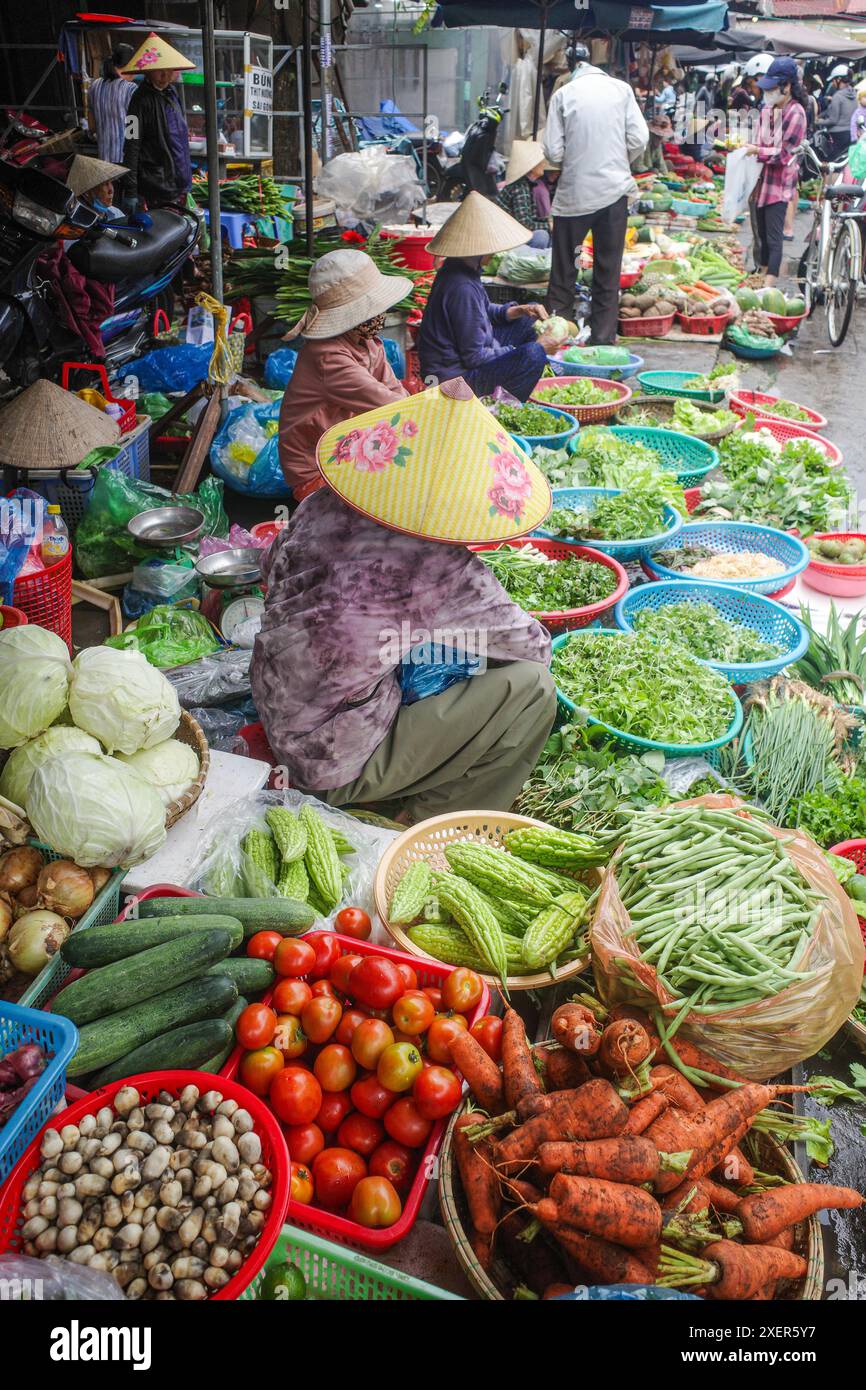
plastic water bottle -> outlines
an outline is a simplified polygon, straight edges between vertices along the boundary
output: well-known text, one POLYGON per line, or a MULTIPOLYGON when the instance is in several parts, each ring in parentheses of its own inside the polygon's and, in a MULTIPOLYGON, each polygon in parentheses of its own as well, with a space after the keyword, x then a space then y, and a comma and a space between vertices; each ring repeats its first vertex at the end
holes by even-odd
POLYGON ((46 568, 57 563, 67 555, 70 545, 70 538, 68 529, 60 513, 60 508, 58 504, 48 504, 47 513, 43 523, 43 535, 41 547, 42 561, 46 568))

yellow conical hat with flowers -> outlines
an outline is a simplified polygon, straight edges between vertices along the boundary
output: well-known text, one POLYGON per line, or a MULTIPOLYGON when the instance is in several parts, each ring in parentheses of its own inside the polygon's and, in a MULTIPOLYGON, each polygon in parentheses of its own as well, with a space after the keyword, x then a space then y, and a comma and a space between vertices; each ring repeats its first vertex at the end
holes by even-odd
POLYGON ((552 506, 548 482, 529 457, 474 394, 461 377, 347 420, 325 432, 317 447, 317 463, 326 482, 350 507, 390 528, 437 541, 466 544, 510 540, 530 532, 541 524, 552 506))
POLYGON ((121 70, 126 75, 145 74, 150 71, 183 70, 195 68, 195 63, 183 55, 163 38, 152 31, 139 47, 130 60, 121 70))

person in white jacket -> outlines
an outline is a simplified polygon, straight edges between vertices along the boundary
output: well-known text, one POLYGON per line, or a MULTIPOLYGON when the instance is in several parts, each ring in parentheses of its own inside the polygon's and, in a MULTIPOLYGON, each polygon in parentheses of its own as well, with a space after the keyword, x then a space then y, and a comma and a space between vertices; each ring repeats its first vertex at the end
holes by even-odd
POLYGON ((589 54, 584 48, 572 79, 552 95, 544 136, 544 154, 550 163, 562 168, 553 203, 552 262, 547 307, 550 313, 573 318, 576 284, 575 255, 588 231, 593 233, 593 267, 591 333, 593 343, 613 343, 616 337, 619 285, 630 197, 637 191, 629 163, 649 142, 649 131, 630 86, 585 61, 589 54))

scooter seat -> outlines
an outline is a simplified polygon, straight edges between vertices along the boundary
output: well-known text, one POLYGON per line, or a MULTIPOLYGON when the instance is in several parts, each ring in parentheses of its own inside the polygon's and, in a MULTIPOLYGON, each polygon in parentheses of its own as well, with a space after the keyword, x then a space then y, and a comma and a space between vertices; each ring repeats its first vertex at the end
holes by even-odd
POLYGON ((186 244, 192 246, 197 228, 195 220, 192 216, 165 209, 157 209, 150 213, 153 225, 146 229, 135 229, 123 234, 135 237, 136 245, 132 247, 108 236, 82 241, 68 249, 69 259, 79 272, 89 278, 103 282, 115 283, 125 279, 142 277, 157 271, 180 252, 186 244))

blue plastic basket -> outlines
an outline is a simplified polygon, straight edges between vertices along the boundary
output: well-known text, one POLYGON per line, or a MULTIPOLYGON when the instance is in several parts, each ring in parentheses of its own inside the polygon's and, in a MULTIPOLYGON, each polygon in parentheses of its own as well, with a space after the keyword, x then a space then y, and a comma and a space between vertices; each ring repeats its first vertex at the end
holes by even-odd
POLYGON ((688 522, 677 533, 671 545, 657 548, 674 549, 689 546, 702 546, 722 554, 756 550, 777 560, 786 568, 777 574, 764 578, 736 580, 728 579, 714 580, 699 575, 690 580, 687 573, 673 569, 649 559, 645 563, 652 576, 659 579, 684 581, 709 586, 725 586, 760 594, 773 594, 784 588, 808 565, 810 558, 809 550, 802 541, 785 532, 746 522, 709 520, 688 522))
POLYGON ((708 215, 715 210, 705 202, 698 202, 685 198, 673 198, 671 201, 672 211, 678 215, 698 217, 708 215))
MULTIPOLYGON (((512 433, 512 438, 525 447, 531 448, 537 446, 541 446, 556 449, 565 447, 569 440, 576 434, 580 427, 577 419, 564 408, 539 405, 533 402, 532 407, 544 411, 556 420, 566 419, 570 422, 568 428, 551 434, 532 436, 512 433)), ((496 414, 495 405, 492 413, 496 414)))
POLYGON ((0 1131, 0 1181, 4 1181, 22 1154, 63 1099, 66 1081, 66 1067, 78 1048, 78 1031, 74 1024, 64 1017, 0 1001, 0 1056, 6 1055, 22 1045, 36 1042, 52 1055, 36 1083, 0 1131))
POLYGON ((724 674, 733 684, 743 684, 772 677, 804 655, 809 644, 808 634, 800 621, 782 605, 761 595, 727 586, 677 580, 643 585, 630 591, 615 606, 615 620, 624 631, 635 631, 635 619, 640 612, 678 603, 710 603, 725 619, 752 628, 763 640, 774 643, 782 649, 780 656, 758 663, 729 664, 721 661, 709 660, 701 662, 724 674))
MULTIPOLYGON (((742 706, 734 691, 729 691, 733 709, 732 720, 725 733, 715 740, 701 744, 683 745, 674 745, 647 739, 631 734, 612 726, 581 709, 557 687, 557 698, 561 706, 573 715, 579 712, 586 722, 604 728, 609 734, 622 743, 648 750, 660 751, 672 758, 706 754, 731 742, 741 730, 744 716, 742 706)), ((587 635, 587 629, 564 633, 552 641, 552 652, 557 651, 568 642, 578 640, 587 635)), ((596 629, 593 634, 621 640, 630 640, 630 634, 618 629, 596 629)))
POLYGON ((725 393, 724 389, 697 390, 686 387, 684 383, 700 374, 693 371, 672 371, 657 370, 638 373, 638 381, 644 393, 652 395, 666 395, 714 403, 719 403, 724 399, 725 393))
POLYGON ((555 356, 548 356, 548 362, 555 375, 581 375, 616 380, 625 380, 639 373, 644 364, 644 359, 636 354, 630 352, 627 364, 615 366, 605 366, 592 363, 584 363, 567 361, 555 356))
MULTIPOLYGON (((623 563, 647 559, 654 551, 667 547, 683 526, 683 519, 673 507, 666 503, 664 510, 666 529, 660 535, 632 540, 612 541, 575 537, 557 537, 542 528, 537 529, 533 534, 549 539, 560 539, 568 542, 587 545, 623 563)), ((596 501, 603 497, 619 495, 623 490, 610 488, 564 488, 553 490, 553 507, 593 508, 596 501)))
POLYGON ((727 337, 724 340, 724 347, 736 356, 745 360, 766 360, 779 354, 784 343, 775 348, 770 346, 759 348, 741 344, 727 337))

